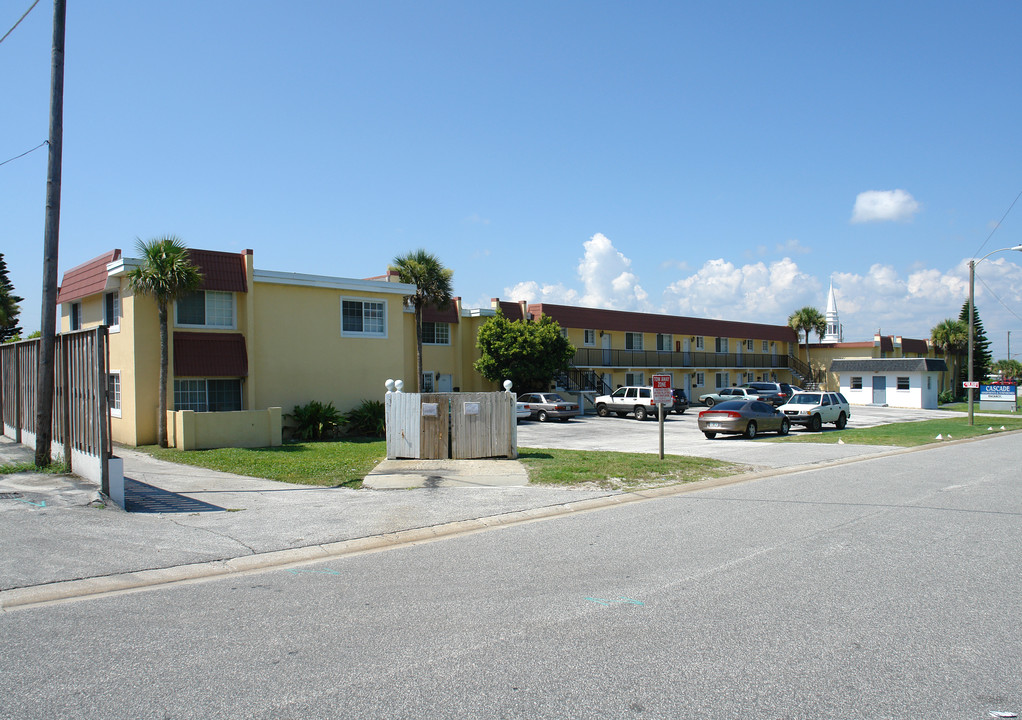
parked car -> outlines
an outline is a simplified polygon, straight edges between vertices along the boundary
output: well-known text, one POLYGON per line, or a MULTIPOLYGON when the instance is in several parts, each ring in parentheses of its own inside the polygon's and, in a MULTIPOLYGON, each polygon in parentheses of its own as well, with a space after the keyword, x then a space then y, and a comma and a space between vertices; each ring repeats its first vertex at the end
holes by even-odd
POLYGON ((548 418, 557 418, 564 422, 566 422, 582 413, 578 404, 564 400, 557 392, 541 392, 539 393, 527 393, 519 396, 519 400, 527 403, 530 410, 530 416, 544 423, 548 418))
POLYGON ((788 434, 790 427, 790 421, 784 414, 767 402, 759 400, 738 400, 726 400, 698 414, 698 427, 708 439, 714 439, 718 433, 731 434, 741 434, 750 439, 756 437, 760 431, 775 431, 780 435, 788 434))
POLYGON ((637 420, 645 420, 648 416, 656 414, 656 407, 652 399, 652 388, 647 386, 626 386, 616 389, 612 394, 599 396, 595 400, 597 416, 606 417, 612 412, 622 418, 633 412, 637 420))
POLYGON ((793 394, 793 390, 792 386, 786 383, 782 383, 762 381, 755 381, 739 386, 754 390, 763 400, 771 402, 773 405, 778 406, 785 404, 793 394))
POLYGON ((686 410, 690 407, 689 402, 684 390, 675 387, 672 391, 674 401, 673 406, 671 409, 678 414, 684 414, 686 410))
POLYGON ((834 423, 837 429, 844 429, 851 414, 849 403, 841 393, 835 392, 801 392, 795 394, 787 403, 779 408, 786 416, 792 425, 806 426, 810 430, 816 432, 820 431, 823 423, 834 423))
POLYGON ((516 422, 525 419, 529 419, 531 416, 531 410, 529 405, 519 400, 516 403, 516 422))
POLYGON ((759 393, 753 389, 742 387, 732 387, 730 388, 724 388, 714 393, 705 394, 700 396, 700 401, 708 407, 712 407, 721 402, 739 399, 745 400, 760 399, 759 393))

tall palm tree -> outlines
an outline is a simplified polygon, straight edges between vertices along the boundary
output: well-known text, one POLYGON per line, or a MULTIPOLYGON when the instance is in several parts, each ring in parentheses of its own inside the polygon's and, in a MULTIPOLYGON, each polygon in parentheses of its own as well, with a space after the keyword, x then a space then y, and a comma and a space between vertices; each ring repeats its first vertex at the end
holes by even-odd
POLYGON ((187 248, 177 236, 165 236, 145 242, 137 239, 137 248, 144 263, 127 273, 129 286, 134 293, 153 297, 157 303, 160 331, 160 353, 158 442, 161 447, 167 447, 167 396, 169 348, 168 337, 168 307, 175 299, 198 289, 203 279, 201 272, 190 261, 187 248))
MULTIPOLYGON (((951 318, 946 318, 931 329, 931 340, 935 346, 944 353, 944 358, 951 374, 951 388, 957 388, 958 382, 958 363, 956 359, 963 349, 967 349, 968 337, 968 328, 967 323, 951 318)), ((942 381, 942 390, 947 389, 942 381)))
POLYGON ((416 293, 405 298, 414 308, 416 335, 417 367, 417 378, 416 389, 421 392, 423 372, 422 347, 422 311, 425 306, 432 306, 444 311, 449 305, 452 299, 452 286, 453 270, 446 268, 436 256, 423 249, 419 249, 406 255, 395 257, 389 269, 396 271, 401 282, 416 285, 416 293))
POLYGON ((805 332, 806 362, 811 368, 809 352, 809 335, 811 331, 815 332, 821 340, 826 332, 827 323, 825 315, 816 308, 811 306, 804 306, 791 314, 788 319, 788 325, 798 334, 805 332))

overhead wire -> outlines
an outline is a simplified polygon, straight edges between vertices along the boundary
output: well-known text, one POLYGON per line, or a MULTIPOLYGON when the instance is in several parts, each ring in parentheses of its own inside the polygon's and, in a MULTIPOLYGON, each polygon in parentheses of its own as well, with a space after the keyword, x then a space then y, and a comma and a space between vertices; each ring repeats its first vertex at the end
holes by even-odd
POLYGON ((35 7, 38 4, 39 0, 35 0, 32 4, 23 14, 18 20, 0 39, 0 44, 10 35, 35 7))
POLYGON ((974 254, 974 258, 980 254, 987 243, 993 235, 999 228, 1016 203, 1022 195, 1022 191, 1020 191, 1000 220, 995 225, 988 236, 974 254))
POLYGON ((0 162, 0 166, 1 166, 25 156, 49 144, 49 140, 45 140, 39 145, 21 154, 4 161, 0 162))

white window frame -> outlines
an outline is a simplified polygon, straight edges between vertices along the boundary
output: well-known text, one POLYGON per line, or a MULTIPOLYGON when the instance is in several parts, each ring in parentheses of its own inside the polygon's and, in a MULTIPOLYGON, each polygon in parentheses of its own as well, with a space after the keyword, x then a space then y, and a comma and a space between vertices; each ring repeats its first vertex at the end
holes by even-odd
POLYGON ((341 337, 349 337, 385 339, 388 337, 388 302, 384 299, 347 296, 340 297, 340 306, 341 316, 340 321, 341 337), (383 328, 382 332, 350 331, 344 330, 344 302, 355 303, 362 303, 362 309, 363 329, 365 326, 365 307, 366 303, 379 304, 382 308, 382 316, 383 328))
POLYGON ((910 391, 912 386, 910 376, 896 376, 896 381, 895 386, 896 390, 903 391, 910 391), (905 387, 901 387, 903 381, 904 381, 905 387))
POLYGON ((663 352, 669 352, 673 351, 673 335, 669 333, 657 333, 657 350, 663 352))
POLYGON ((754 352, 754 340, 752 339, 747 339, 746 342, 746 350, 750 352, 754 352))
POLYGON ((81 302, 73 302, 70 304, 69 319, 69 326, 71 331, 76 331, 82 329, 82 306, 81 302))
MULTIPOLYGON (((196 412, 221 412, 208 410, 210 405, 209 398, 210 390, 209 385, 210 381, 234 381, 238 382, 239 395, 239 410, 244 410, 244 390, 242 378, 222 377, 186 377, 182 378, 175 378, 172 389, 172 396, 174 400, 174 411, 193 409, 188 407, 179 407, 177 400, 179 383, 202 383, 203 404, 205 409, 197 410, 193 410, 196 412)), ((188 391, 195 392, 195 388, 188 391)))
POLYGON ((593 329, 584 329, 583 345, 589 347, 594 347, 596 343, 596 331, 593 329))
POLYGON ((769 350, 768 340, 762 340, 762 346, 761 344, 762 352, 766 354, 769 350))
POLYGON ((704 350, 704 336, 696 336, 695 341, 695 346, 696 350, 704 350))
POLYGON ((112 417, 121 418, 121 374, 120 370, 110 370, 108 374, 108 402, 109 412, 112 417))
POLYGON ((719 372, 715 373, 715 389, 721 389, 726 388, 731 386, 729 372, 719 372))
POLYGON ((115 290, 104 294, 104 319, 105 323, 108 327, 108 332, 119 332, 119 322, 121 311, 119 291, 115 290), (112 312, 107 303, 112 307, 112 312))
POLYGON ((705 383, 705 374, 702 372, 696 372, 695 375, 695 387, 704 387, 705 383))
POLYGON ((423 371, 420 392, 425 393, 432 393, 436 392, 436 371, 423 371))
POLYGON ((423 333, 424 337, 423 342, 424 345, 439 346, 449 346, 451 343, 451 334, 450 323, 444 322, 429 322, 423 321, 423 333), (428 324, 433 326, 433 342, 428 342, 425 338, 425 326, 428 324), (437 330, 443 327, 443 332, 439 334, 445 336, 444 341, 437 341, 437 330))
POLYGON ((643 333, 633 332, 625 332, 625 350, 640 351, 644 350, 643 343, 643 333), (629 347, 629 342, 631 342, 631 347, 629 347))
POLYGON ((715 353, 729 353, 729 338, 723 337, 715 338, 715 353))
POLYGON ((175 323, 175 327, 192 328, 236 329, 237 321, 236 299, 235 293, 227 291, 211 291, 201 290, 195 292, 203 294, 203 299, 204 311, 203 309, 204 320, 202 324, 192 323, 183 323, 178 320, 178 303, 174 302, 175 323), (230 322, 226 324, 210 322, 210 300, 220 298, 226 296, 230 301, 230 322))
POLYGON ((645 381, 644 372, 640 371, 633 371, 631 372, 626 372, 626 377, 625 386, 645 386, 645 381))

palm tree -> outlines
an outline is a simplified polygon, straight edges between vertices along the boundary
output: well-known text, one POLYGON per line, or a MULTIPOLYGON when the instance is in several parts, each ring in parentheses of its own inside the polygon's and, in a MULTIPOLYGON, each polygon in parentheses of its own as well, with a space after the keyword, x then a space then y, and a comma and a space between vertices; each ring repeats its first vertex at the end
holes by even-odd
POLYGON ((791 314, 788 319, 788 324, 797 334, 805 332, 806 362, 811 368, 809 352, 809 335, 811 331, 815 331, 821 341, 826 331, 827 323, 825 315, 816 308, 811 306, 804 306, 791 314))
MULTIPOLYGON (((958 388, 958 377, 956 357, 960 354, 962 350, 967 348, 968 338, 968 327, 966 323, 952 318, 946 318, 931 329, 931 340, 935 347, 943 352, 945 361, 951 373, 951 388, 958 388)), ((942 381, 942 391, 945 389, 942 381)))
POLYGON ((449 305, 452 299, 452 284, 453 270, 444 267, 437 257, 423 249, 396 257, 389 269, 397 272, 401 282, 416 285, 416 293, 405 298, 412 305, 414 310, 416 332, 417 378, 416 389, 421 392, 423 372, 422 349, 422 311, 425 306, 432 306, 444 311, 449 305))
POLYGON ((137 248, 144 262, 127 274, 129 286, 134 293, 153 297, 157 302, 160 331, 160 353, 158 442, 161 447, 167 447, 167 416, 168 346, 168 306, 178 298, 198 289, 203 280, 201 271, 189 261, 187 246, 176 236, 166 236, 145 242, 137 239, 137 248))

